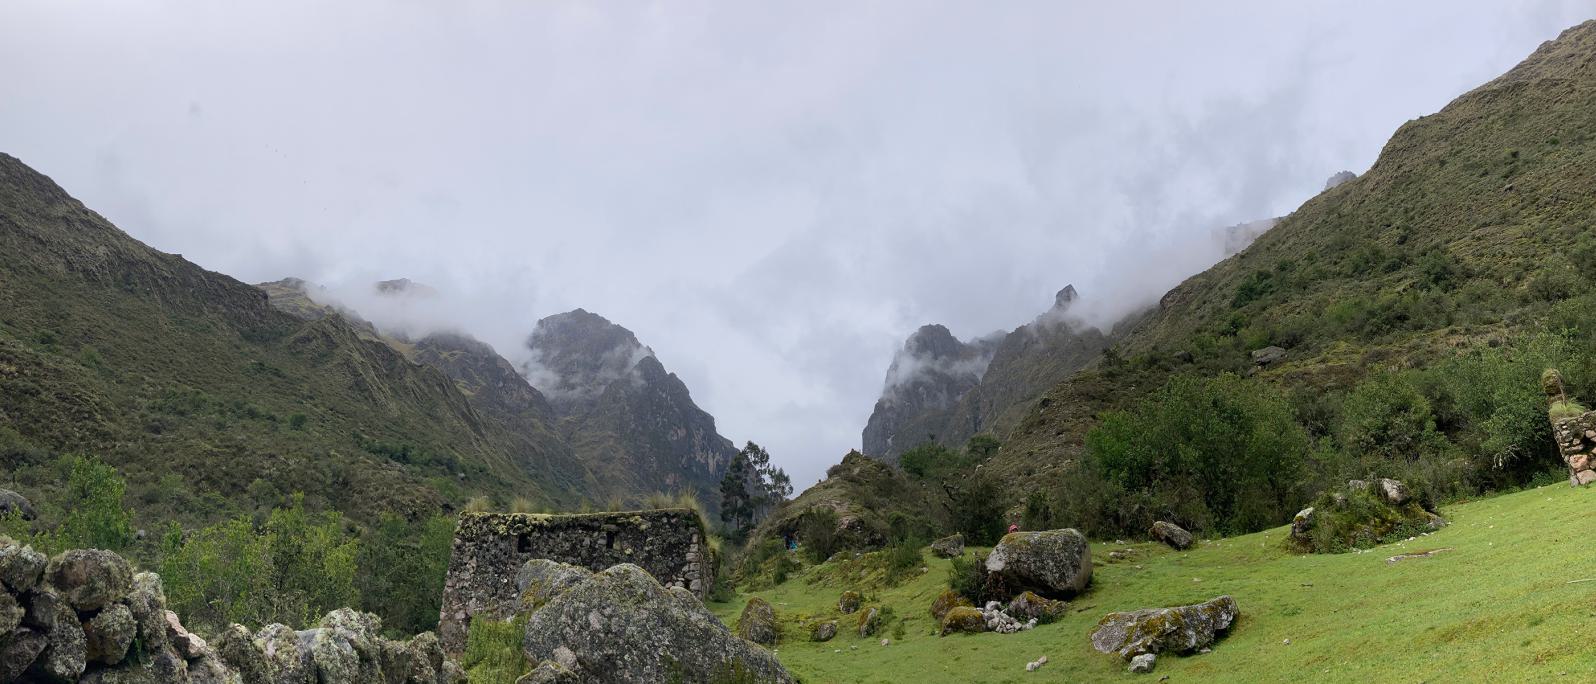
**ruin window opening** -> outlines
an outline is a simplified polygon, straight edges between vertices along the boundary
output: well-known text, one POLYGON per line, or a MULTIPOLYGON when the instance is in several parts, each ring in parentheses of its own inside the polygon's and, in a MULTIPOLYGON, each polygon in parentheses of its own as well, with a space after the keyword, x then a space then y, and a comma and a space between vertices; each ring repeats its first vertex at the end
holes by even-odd
POLYGON ((517 551, 520 553, 530 553, 532 549, 531 544, 530 535, 524 534, 518 535, 517 542, 517 551))
POLYGON ((607 549, 614 549, 616 545, 616 532, 612 531, 607 531, 605 545, 607 549))

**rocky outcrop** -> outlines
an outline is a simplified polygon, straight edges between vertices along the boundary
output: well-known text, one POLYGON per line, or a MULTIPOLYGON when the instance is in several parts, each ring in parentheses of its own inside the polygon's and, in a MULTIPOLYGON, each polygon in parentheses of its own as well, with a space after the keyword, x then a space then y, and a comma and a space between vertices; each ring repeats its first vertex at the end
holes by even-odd
POLYGON ((986 560, 985 568, 988 573, 1000 577, 1007 586, 1020 590, 1030 590, 1046 597, 1066 598, 1084 591, 1090 581, 1091 569, 1090 547, 1085 537, 1073 528, 1045 531, 1015 532, 1005 535, 993 549, 986 560))
POLYGON ((74 682, 104 684, 465 684, 464 672, 445 656, 435 636, 427 632, 405 643, 382 639, 379 618, 347 609, 332 612, 315 628, 298 632, 284 625, 269 625, 254 636, 240 624, 227 626, 214 645, 185 628, 176 614, 168 609, 160 577, 150 572, 134 574, 124 558, 104 550, 70 550, 46 561, 41 553, 0 536, 0 659, 0 682, 74 682))
POLYGON ((551 598, 546 604, 523 615, 525 622, 524 651, 536 668, 531 681, 616 682, 714 681, 735 675, 761 682, 793 682, 791 677, 767 649, 736 636, 719 622, 693 594, 679 587, 666 588, 636 565, 620 564, 589 576, 551 598))
POLYGON ((893 460, 904 451, 932 438, 934 431, 922 434, 910 426, 925 414, 948 411, 968 392, 977 386, 992 357, 997 339, 977 339, 967 343, 957 339, 943 325, 925 325, 912 333, 897 353, 888 369, 882 393, 862 433, 863 453, 893 460))
POLYGON ((1228 594, 1200 604, 1112 613, 1102 619, 1091 635, 1092 646, 1100 652, 1114 654, 1128 661, 1138 656, 1169 652, 1179 654, 1189 653, 1211 646, 1218 634, 1228 629, 1239 614, 1236 602, 1228 594))
POLYGON ((1155 539, 1177 550, 1186 550, 1193 544, 1193 537, 1190 532, 1172 523, 1164 521, 1158 521, 1153 524, 1149 534, 1155 539))
POLYGON ((933 555, 940 558, 951 558, 962 556, 965 548, 965 541, 963 535, 958 533, 935 540, 930 547, 933 555))
POLYGON ((438 634, 447 652, 457 655, 463 651, 470 622, 478 616, 502 620, 525 611, 521 604, 528 583, 557 584, 532 597, 541 605, 556 592, 581 579, 558 568, 563 563, 591 572, 626 563, 641 567, 659 581, 702 596, 714 582, 701 519, 696 512, 682 508, 649 511, 563 515, 488 513, 463 513, 457 527, 443 595, 438 634), (534 559, 546 559, 556 564, 527 564, 534 559))
POLYGON ((1569 473, 1569 478, 1571 486, 1585 486, 1596 482, 1596 411, 1586 412, 1574 402, 1568 400, 1564 392, 1561 374, 1556 369, 1549 369, 1542 375, 1542 385, 1551 403, 1550 417, 1555 441, 1569 473))
POLYGON ((1291 524, 1288 545, 1301 552, 1334 553, 1369 547, 1395 539, 1408 537, 1445 526, 1446 521, 1415 498, 1401 481, 1387 478, 1371 480, 1351 480, 1344 489, 1326 492, 1314 501, 1313 505, 1297 513, 1291 524))

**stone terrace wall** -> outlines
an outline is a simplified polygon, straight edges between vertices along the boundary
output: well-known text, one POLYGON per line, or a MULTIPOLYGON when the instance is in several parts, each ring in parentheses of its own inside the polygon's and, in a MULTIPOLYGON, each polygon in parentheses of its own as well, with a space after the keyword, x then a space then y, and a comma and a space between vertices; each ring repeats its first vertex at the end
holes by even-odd
POLYGON ((704 598, 713 583, 701 518, 686 508, 647 511, 570 515, 483 513, 462 515, 454 538, 452 556, 443 595, 439 633, 446 651, 457 654, 463 651, 471 619, 480 614, 503 620, 513 616, 519 599, 514 581, 519 570, 529 559, 544 558, 600 571, 624 562, 640 566, 665 586, 681 586, 704 598))
POLYGON ((1596 482, 1596 410, 1575 417, 1553 420, 1554 435, 1561 454, 1569 470, 1572 485, 1586 485, 1596 482))

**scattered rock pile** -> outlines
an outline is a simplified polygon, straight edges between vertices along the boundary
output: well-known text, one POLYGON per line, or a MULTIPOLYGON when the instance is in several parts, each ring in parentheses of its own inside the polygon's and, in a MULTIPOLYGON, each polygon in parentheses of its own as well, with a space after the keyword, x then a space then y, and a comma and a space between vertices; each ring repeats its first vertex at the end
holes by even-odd
POLYGON ((379 619, 344 608, 327 615, 316 628, 298 631, 277 623, 254 634, 241 625, 231 625, 212 643, 188 631, 167 604, 160 576, 146 572, 134 574, 126 560, 107 550, 69 550, 49 560, 29 547, 0 536, 0 682, 76 682, 101 684, 316 684, 332 682, 355 684, 463 684, 464 672, 446 657, 435 635, 426 632, 405 643, 381 639, 379 619))

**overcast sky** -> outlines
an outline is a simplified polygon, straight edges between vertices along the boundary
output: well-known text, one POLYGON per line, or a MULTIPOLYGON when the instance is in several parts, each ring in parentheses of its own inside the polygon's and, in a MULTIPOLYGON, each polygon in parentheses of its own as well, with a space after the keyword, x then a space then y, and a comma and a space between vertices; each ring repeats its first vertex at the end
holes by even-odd
POLYGON ((1596 15, 1596 0, 1373 2, 835 2, 280 0, 256 2, 78 2, 7 0, 0 4, 0 150, 18 156, 143 242, 252 283, 292 275, 342 288, 401 275, 434 286, 448 302, 437 322, 467 329, 510 355, 539 317, 581 306, 628 327, 684 380, 727 437, 762 442, 803 487, 855 446, 894 352, 918 325, 940 321, 965 338, 1028 322, 1069 282, 1101 321, 1150 300, 1211 261, 1210 229, 1290 212, 1339 170, 1365 171, 1395 128, 1504 71, 1564 28, 1596 15))

